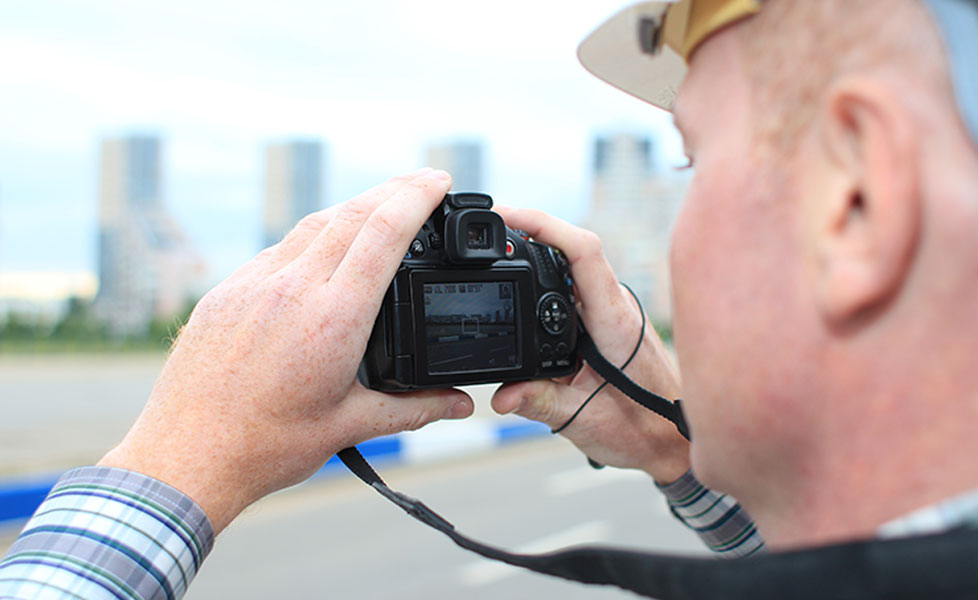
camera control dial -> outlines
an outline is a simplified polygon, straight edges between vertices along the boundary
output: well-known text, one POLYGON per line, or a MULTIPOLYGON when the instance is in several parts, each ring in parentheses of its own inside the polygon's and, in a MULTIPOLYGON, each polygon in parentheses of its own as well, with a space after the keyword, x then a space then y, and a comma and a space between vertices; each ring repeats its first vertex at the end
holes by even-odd
POLYGON ((571 316, 570 311, 570 305, 565 297, 555 292, 551 292, 543 296, 540 300, 538 306, 538 320, 545 331, 550 334, 556 336, 562 334, 566 328, 571 316))

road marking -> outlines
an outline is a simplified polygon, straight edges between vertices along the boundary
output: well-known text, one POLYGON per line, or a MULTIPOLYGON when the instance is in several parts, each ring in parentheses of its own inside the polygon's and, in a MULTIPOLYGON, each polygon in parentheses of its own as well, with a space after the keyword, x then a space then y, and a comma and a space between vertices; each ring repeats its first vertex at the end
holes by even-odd
MULTIPOLYGON (((606 541, 610 539, 612 527, 609 522, 597 521, 583 524, 547 537, 526 544, 515 549, 516 553, 530 553, 535 554, 559 549, 567 546, 606 541)), ((486 586, 522 572, 521 568, 511 566, 504 563, 482 559, 464 566, 460 569, 459 576, 460 582, 464 585, 472 587, 486 586)))
POLYGON ((564 496, 606 485, 628 481, 645 481, 652 487, 652 481, 646 473, 632 469, 625 469, 607 468, 599 470, 588 467, 582 467, 550 475, 544 482, 544 487, 548 494, 555 497, 564 496))

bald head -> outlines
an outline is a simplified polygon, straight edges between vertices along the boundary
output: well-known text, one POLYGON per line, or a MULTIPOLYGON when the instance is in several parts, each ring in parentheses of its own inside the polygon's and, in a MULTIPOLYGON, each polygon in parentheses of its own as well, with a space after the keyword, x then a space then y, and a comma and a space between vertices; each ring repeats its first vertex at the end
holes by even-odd
POLYGON ((938 31, 926 7, 916 0, 769 0, 760 14, 744 22, 736 31, 743 51, 745 73, 751 84, 755 106, 763 107, 755 124, 759 135, 774 142, 779 151, 792 144, 808 127, 824 93, 836 81, 851 74, 870 75, 898 87, 909 107, 917 114, 932 115, 936 109, 952 115, 955 109, 943 44, 938 31))

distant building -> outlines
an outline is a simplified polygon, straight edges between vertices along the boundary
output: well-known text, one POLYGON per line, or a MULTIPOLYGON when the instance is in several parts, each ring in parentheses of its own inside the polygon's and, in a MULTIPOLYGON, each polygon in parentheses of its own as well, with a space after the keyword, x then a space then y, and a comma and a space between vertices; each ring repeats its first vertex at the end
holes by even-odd
POLYGON ((627 133, 598 137, 594 143, 593 181, 590 210, 584 226, 600 235, 605 252, 618 277, 636 292, 650 317, 659 322, 669 322, 671 318, 671 295, 668 266, 668 252, 671 229, 686 189, 686 179, 676 176, 666 176, 655 169, 654 148, 651 137, 627 133))
POLYGON ((132 135, 102 140, 100 152, 100 186, 99 195, 98 266, 99 288, 94 304, 95 315, 117 336, 143 333, 154 317, 169 318, 181 312, 198 293, 207 267, 186 236, 167 212, 162 202, 161 144, 158 136, 132 135))
POLYGON ((482 143, 473 141, 458 141, 449 143, 432 145, 427 148, 425 165, 431 167, 448 171, 453 176, 453 189, 459 191, 485 191, 484 164, 484 148, 482 143))
POLYGON ((313 140, 295 140, 267 145, 265 153, 265 196, 262 244, 266 247, 279 242, 304 215, 320 210, 323 206, 323 143, 313 140))

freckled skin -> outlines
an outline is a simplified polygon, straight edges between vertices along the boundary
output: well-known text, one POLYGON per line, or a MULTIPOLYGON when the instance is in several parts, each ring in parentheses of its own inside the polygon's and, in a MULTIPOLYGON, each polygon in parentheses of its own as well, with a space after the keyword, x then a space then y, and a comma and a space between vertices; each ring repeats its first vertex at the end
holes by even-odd
POLYGON ((449 390, 397 395, 397 399, 363 388, 356 380, 357 368, 386 288, 416 232, 450 187, 448 174, 428 169, 387 182, 346 203, 306 217, 284 240, 239 269, 201 300, 177 341, 144 410, 123 441, 100 461, 99 465, 121 467, 147 474, 179 488, 202 506, 218 532, 252 502, 276 490, 298 483, 316 471, 335 452, 373 437, 416 428, 440 418, 463 418, 472 413, 471 398, 459 391, 449 390))

